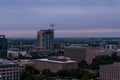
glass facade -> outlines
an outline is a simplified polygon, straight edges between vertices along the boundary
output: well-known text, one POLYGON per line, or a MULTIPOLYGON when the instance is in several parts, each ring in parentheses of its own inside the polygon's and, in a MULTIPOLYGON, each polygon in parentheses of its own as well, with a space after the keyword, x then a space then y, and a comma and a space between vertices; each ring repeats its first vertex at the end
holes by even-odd
POLYGON ((7 39, 5 39, 5 35, 0 35, 0 58, 6 58, 7 56, 7 39))

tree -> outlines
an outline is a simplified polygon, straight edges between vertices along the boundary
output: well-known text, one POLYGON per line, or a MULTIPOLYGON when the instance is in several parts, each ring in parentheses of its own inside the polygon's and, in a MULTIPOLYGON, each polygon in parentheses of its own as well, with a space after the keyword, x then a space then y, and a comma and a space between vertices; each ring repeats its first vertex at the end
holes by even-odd
POLYGON ((52 70, 49 69, 45 69, 42 71, 42 75, 44 75, 46 77, 51 77, 56 76, 56 74, 50 71, 52 70))
POLYGON ((63 78, 64 78, 67 79, 65 78, 70 79, 77 79, 86 80, 96 78, 96 73, 93 73, 86 69, 76 69, 72 70, 62 70, 58 71, 57 75, 58 73, 58 77, 63 78))
POLYGON ((21 78, 21 80, 35 80, 35 76, 40 73, 39 71, 35 69, 31 66, 27 66, 25 69, 25 70, 22 75, 21 78))
POLYGON ((57 73, 59 77, 63 78, 67 77, 71 77, 71 72, 68 70, 59 70, 57 73))
POLYGON ((89 68, 89 66, 86 61, 82 60, 84 61, 82 61, 79 63, 78 64, 79 67, 83 69, 89 68))
POLYGON ((119 57, 115 51, 111 56, 112 60, 116 62, 120 62, 120 55, 119 57))
POLYGON ((23 80, 34 80, 34 76, 31 75, 30 77, 30 75, 24 78, 26 79, 23 80))
POLYGON ((35 76, 35 80, 43 80, 43 76, 40 74, 35 76))
POLYGON ((92 69, 97 70, 99 69, 100 65, 107 64, 112 64, 114 62, 110 56, 96 56, 98 57, 94 58, 92 64, 90 65, 92 69))

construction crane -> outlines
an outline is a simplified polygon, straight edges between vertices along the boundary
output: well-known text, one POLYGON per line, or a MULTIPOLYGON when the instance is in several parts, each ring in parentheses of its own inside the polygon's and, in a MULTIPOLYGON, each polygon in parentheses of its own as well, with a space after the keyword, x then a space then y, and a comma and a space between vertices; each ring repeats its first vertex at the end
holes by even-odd
POLYGON ((52 23, 49 25, 53 28, 51 29, 54 29, 54 26, 58 26, 56 24, 52 23))

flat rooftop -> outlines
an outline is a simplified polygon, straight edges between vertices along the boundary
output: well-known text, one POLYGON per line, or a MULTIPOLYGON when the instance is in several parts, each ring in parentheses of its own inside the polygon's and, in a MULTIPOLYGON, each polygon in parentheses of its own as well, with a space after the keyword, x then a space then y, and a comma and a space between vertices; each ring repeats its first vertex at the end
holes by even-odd
POLYGON ((18 62, 14 62, 4 61, 2 62, 0 62, 0 68, 13 67, 19 66, 18 62))
POLYGON ((49 60, 46 58, 44 59, 36 59, 39 61, 49 62, 58 63, 73 63, 77 61, 59 61, 53 60, 49 60))
POLYGON ((67 46, 64 48, 68 49, 72 49, 70 48, 75 49, 86 49, 88 47, 80 46, 67 46))
POLYGON ((112 64, 100 65, 103 66, 109 66, 116 67, 120 67, 120 62, 116 62, 112 64))

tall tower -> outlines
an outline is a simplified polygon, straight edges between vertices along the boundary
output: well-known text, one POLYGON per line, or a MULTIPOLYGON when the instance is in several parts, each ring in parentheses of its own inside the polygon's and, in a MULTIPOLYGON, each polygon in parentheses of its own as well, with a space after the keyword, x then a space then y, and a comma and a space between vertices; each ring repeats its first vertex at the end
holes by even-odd
POLYGON ((5 35, 0 35, 0 58, 6 58, 7 56, 7 38, 6 40, 5 35))
POLYGON ((38 45, 42 51, 48 51, 53 52, 54 50, 54 29, 42 30, 41 28, 41 30, 37 32, 37 39, 38 45))

